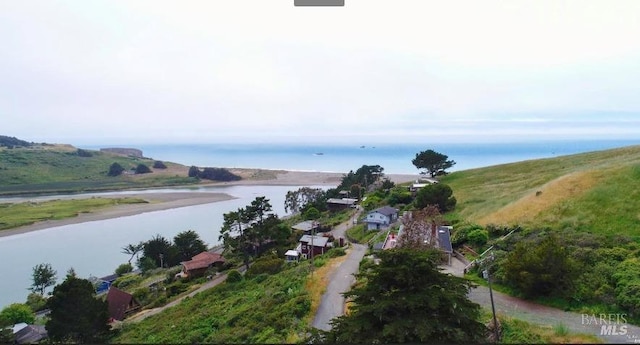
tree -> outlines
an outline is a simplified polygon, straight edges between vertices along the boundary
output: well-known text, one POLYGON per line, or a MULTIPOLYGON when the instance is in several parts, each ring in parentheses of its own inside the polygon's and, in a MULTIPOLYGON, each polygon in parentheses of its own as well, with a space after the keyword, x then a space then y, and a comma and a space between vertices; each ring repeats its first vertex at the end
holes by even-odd
POLYGON ((401 219, 403 230, 401 235, 398 239, 398 247, 420 249, 437 247, 437 236, 435 232, 439 226, 443 224, 443 220, 441 214, 436 206, 431 205, 421 209, 412 211, 404 214, 401 219))
POLYGON ((217 181, 236 181, 241 179, 241 177, 232 173, 226 169, 222 168, 212 168, 208 167, 203 169, 203 171, 199 173, 198 177, 202 179, 207 179, 217 181))
POLYGON ((417 250, 400 248, 380 252, 380 263, 356 276, 363 282, 344 295, 355 303, 349 314, 332 320, 332 330, 324 334, 326 342, 349 343, 475 343, 483 341, 486 328, 478 320, 480 316, 480 306, 470 301, 466 295, 473 284, 466 279, 441 273, 437 266, 441 254, 436 250, 417 250))
POLYGON ((429 205, 436 205, 442 213, 449 211, 454 209, 457 201, 453 195, 453 191, 448 185, 440 183, 436 183, 421 188, 417 193, 414 202, 416 208, 423 208, 429 205))
POLYGON ((240 208, 236 211, 233 211, 223 214, 223 226, 220 232, 219 240, 222 240, 226 251, 241 258, 246 268, 249 269, 250 258, 253 247, 251 242, 251 238, 248 213, 245 208, 240 208))
POLYGON ((383 175, 384 168, 379 165, 364 165, 355 171, 357 172, 350 171, 347 175, 343 175, 341 183, 336 189, 343 190, 350 190, 353 184, 358 184, 367 190, 369 189, 369 186, 373 185, 379 178, 383 178, 384 174, 383 175))
POLYGON ((112 164, 111 165, 107 174, 109 176, 117 176, 121 175, 124 170, 125 170, 119 163, 115 162, 112 164))
POLYGON ((28 305, 20 303, 13 303, 3 308, 0 312, 0 319, 3 319, 13 325, 14 324, 22 323, 33 324, 35 321, 35 316, 34 312, 28 305))
POLYGON ((425 169, 425 171, 420 173, 429 173, 431 177, 442 174, 446 174, 446 170, 452 167, 456 162, 452 160, 448 160, 448 156, 437 152, 430 149, 416 154, 415 158, 412 161, 413 165, 420 169, 425 169))
POLYGON ((176 249, 169 240, 157 233, 150 241, 145 242, 143 252, 144 257, 152 259, 155 263, 157 267, 170 267, 179 263, 177 247, 176 249))
POLYGON ((56 342, 103 343, 108 339, 110 330, 108 309, 106 300, 96 299, 94 288, 90 281, 78 278, 72 275, 67 275, 65 281, 54 288, 53 294, 47 303, 51 311, 46 327, 50 339, 56 342))
POLYGON ((320 218, 321 214, 315 207, 310 207, 304 212, 303 217, 306 220, 315 220, 319 218, 320 218))
POLYGON ((192 177, 199 178, 200 174, 200 170, 195 166, 191 166, 188 171, 188 177, 192 177))
POLYGON ((131 255, 129 259, 128 258, 128 263, 130 263, 134 256, 140 252, 144 249, 144 242, 139 242, 139 243, 135 245, 133 244, 129 244, 121 249, 123 254, 131 255))
POLYGON ((197 232, 189 230, 178 233, 173 240, 179 256, 178 261, 188 261, 194 256, 202 252, 207 250, 207 246, 200 238, 197 232))
POLYGON ((143 174, 150 173, 152 172, 150 168, 146 165, 141 163, 142 164, 138 164, 135 170, 135 174, 143 174))
POLYGON ((325 198, 325 192, 320 188, 302 187, 295 191, 288 191, 285 197, 285 212, 296 213, 308 207, 315 206, 319 208, 315 205, 319 203, 325 204, 323 202, 325 198))
POLYGON ((156 169, 165 169, 168 167, 161 161, 154 161, 153 168, 156 169))
POLYGON ((573 281, 578 272, 576 263, 570 256, 568 250, 556 235, 552 234, 546 237, 536 244, 531 241, 524 241, 518 242, 514 249, 507 256, 501 267, 504 272, 504 276, 508 283, 516 288, 528 297, 547 296, 554 295, 563 297, 569 294, 573 286, 573 281))
POLYGON ((57 279, 56 275, 57 273, 52 267, 49 263, 44 264, 39 264, 33 267, 32 278, 33 283, 30 289, 33 292, 37 292, 41 295, 44 295, 45 289, 50 286, 54 285, 57 279))
POLYGON ((43 296, 37 293, 36 293, 31 292, 27 297, 26 303, 25 304, 29 306, 33 312, 37 312, 46 309, 46 303, 47 299, 43 296))

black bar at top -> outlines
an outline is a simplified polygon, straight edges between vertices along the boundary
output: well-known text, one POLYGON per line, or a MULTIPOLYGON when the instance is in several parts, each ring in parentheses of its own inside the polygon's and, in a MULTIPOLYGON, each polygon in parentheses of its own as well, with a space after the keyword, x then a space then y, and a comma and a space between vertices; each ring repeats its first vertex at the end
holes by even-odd
POLYGON ((345 4, 345 0, 294 0, 294 5, 297 6, 344 6, 345 4))

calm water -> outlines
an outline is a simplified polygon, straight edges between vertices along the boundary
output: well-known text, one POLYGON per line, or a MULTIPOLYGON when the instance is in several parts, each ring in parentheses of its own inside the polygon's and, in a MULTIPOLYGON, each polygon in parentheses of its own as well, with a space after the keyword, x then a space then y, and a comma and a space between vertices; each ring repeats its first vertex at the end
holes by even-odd
MULTIPOLYGON (((0 237, 0 308, 13 302, 24 302, 29 292, 27 288, 31 285, 31 273, 34 266, 40 263, 50 263, 57 272, 59 278, 63 278, 69 268, 73 267, 79 276, 86 277, 93 275, 99 277, 111 274, 118 265, 126 262, 130 256, 120 253, 121 248, 130 243, 144 242, 158 233, 170 240, 179 232, 187 230, 195 230, 208 245, 218 244, 218 235, 223 222, 223 214, 247 205, 258 196, 267 196, 278 216, 284 216, 284 198, 287 191, 299 188, 295 186, 227 186, 223 187, 199 188, 199 192, 223 192, 238 198, 233 200, 161 211, 150 212, 132 216, 63 226, 7 237, 0 237)), ((173 189, 162 192, 193 191, 193 189, 173 189)))
MULTIPOLYGON (((141 149, 146 157, 175 162, 187 165, 222 167, 282 169, 290 170, 345 172, 356 169, 364 165, 381 165, 386 173, 416 173, 417 169, 410 163, 416 153, 429 149, 445 154, 458 163, 450 171, 462 170, 525 160, 543 158, 640 144, 640 140, 612 140, 608 141, 552 141, 529 143, 480 143, 466 144, 462 143, 422 144, 387 144, 371 145, 367 144, 341 145, 244 144, 221 144, 137 145, 118 145, 122 147, 133 147, 141 149)), ((97 149, 111 145, 82 147, 89 149, 97 149)))

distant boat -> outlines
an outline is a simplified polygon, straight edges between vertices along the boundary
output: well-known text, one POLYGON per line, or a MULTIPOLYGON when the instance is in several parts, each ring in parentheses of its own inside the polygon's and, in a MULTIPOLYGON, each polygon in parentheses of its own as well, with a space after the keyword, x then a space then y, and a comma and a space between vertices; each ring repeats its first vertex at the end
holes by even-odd
POLYGON ((321 152, 317 152, 319 153, 314 153, 314 155, 318 156, 323 155, 325 154, 321 152))
POLYGON ((363 145, 359 147, 362 149, 364 149, 366 147, 363 145))

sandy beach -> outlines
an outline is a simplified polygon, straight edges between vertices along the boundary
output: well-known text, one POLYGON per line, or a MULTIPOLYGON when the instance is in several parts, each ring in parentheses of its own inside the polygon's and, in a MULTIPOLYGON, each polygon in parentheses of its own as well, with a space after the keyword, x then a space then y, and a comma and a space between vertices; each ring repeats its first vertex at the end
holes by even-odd
MULTIPOLYGON (((222 193, 209 193, 200 191, 196 192, 162 193, 164 192, 152 193, 127 194, 126 197, 138 198, 148 200, 147 204, 136 204, 124 205, 107 208, 90 213, 83 213, 75 217, 58 220, 45 221, 22 227, 0 231, 0 237, 10 236, 53 227, 128 216, 149 212, 197 205, 229 200, 235 197, 222 193)), ((235 169, 234 173, 238 174, 244 178, 240 181, 203 184, 204 185, 285 185, 298 186, 311 185, 336 186, 340 183, 343 173, 319 172, 311 172, 251 169, 235 169)), ((415 180, 419 175, 390 174, 385 176, 395 183, 401 183, 415 180)), ((71 196, 71 198, 77 199, 89 197, 81 194, 71 196)), ((17 198, 12 202, 22 202, 30 199, 26 198, 17 198)), ((123 197, 123 195, 105 195, 114 198, 123 197)))

